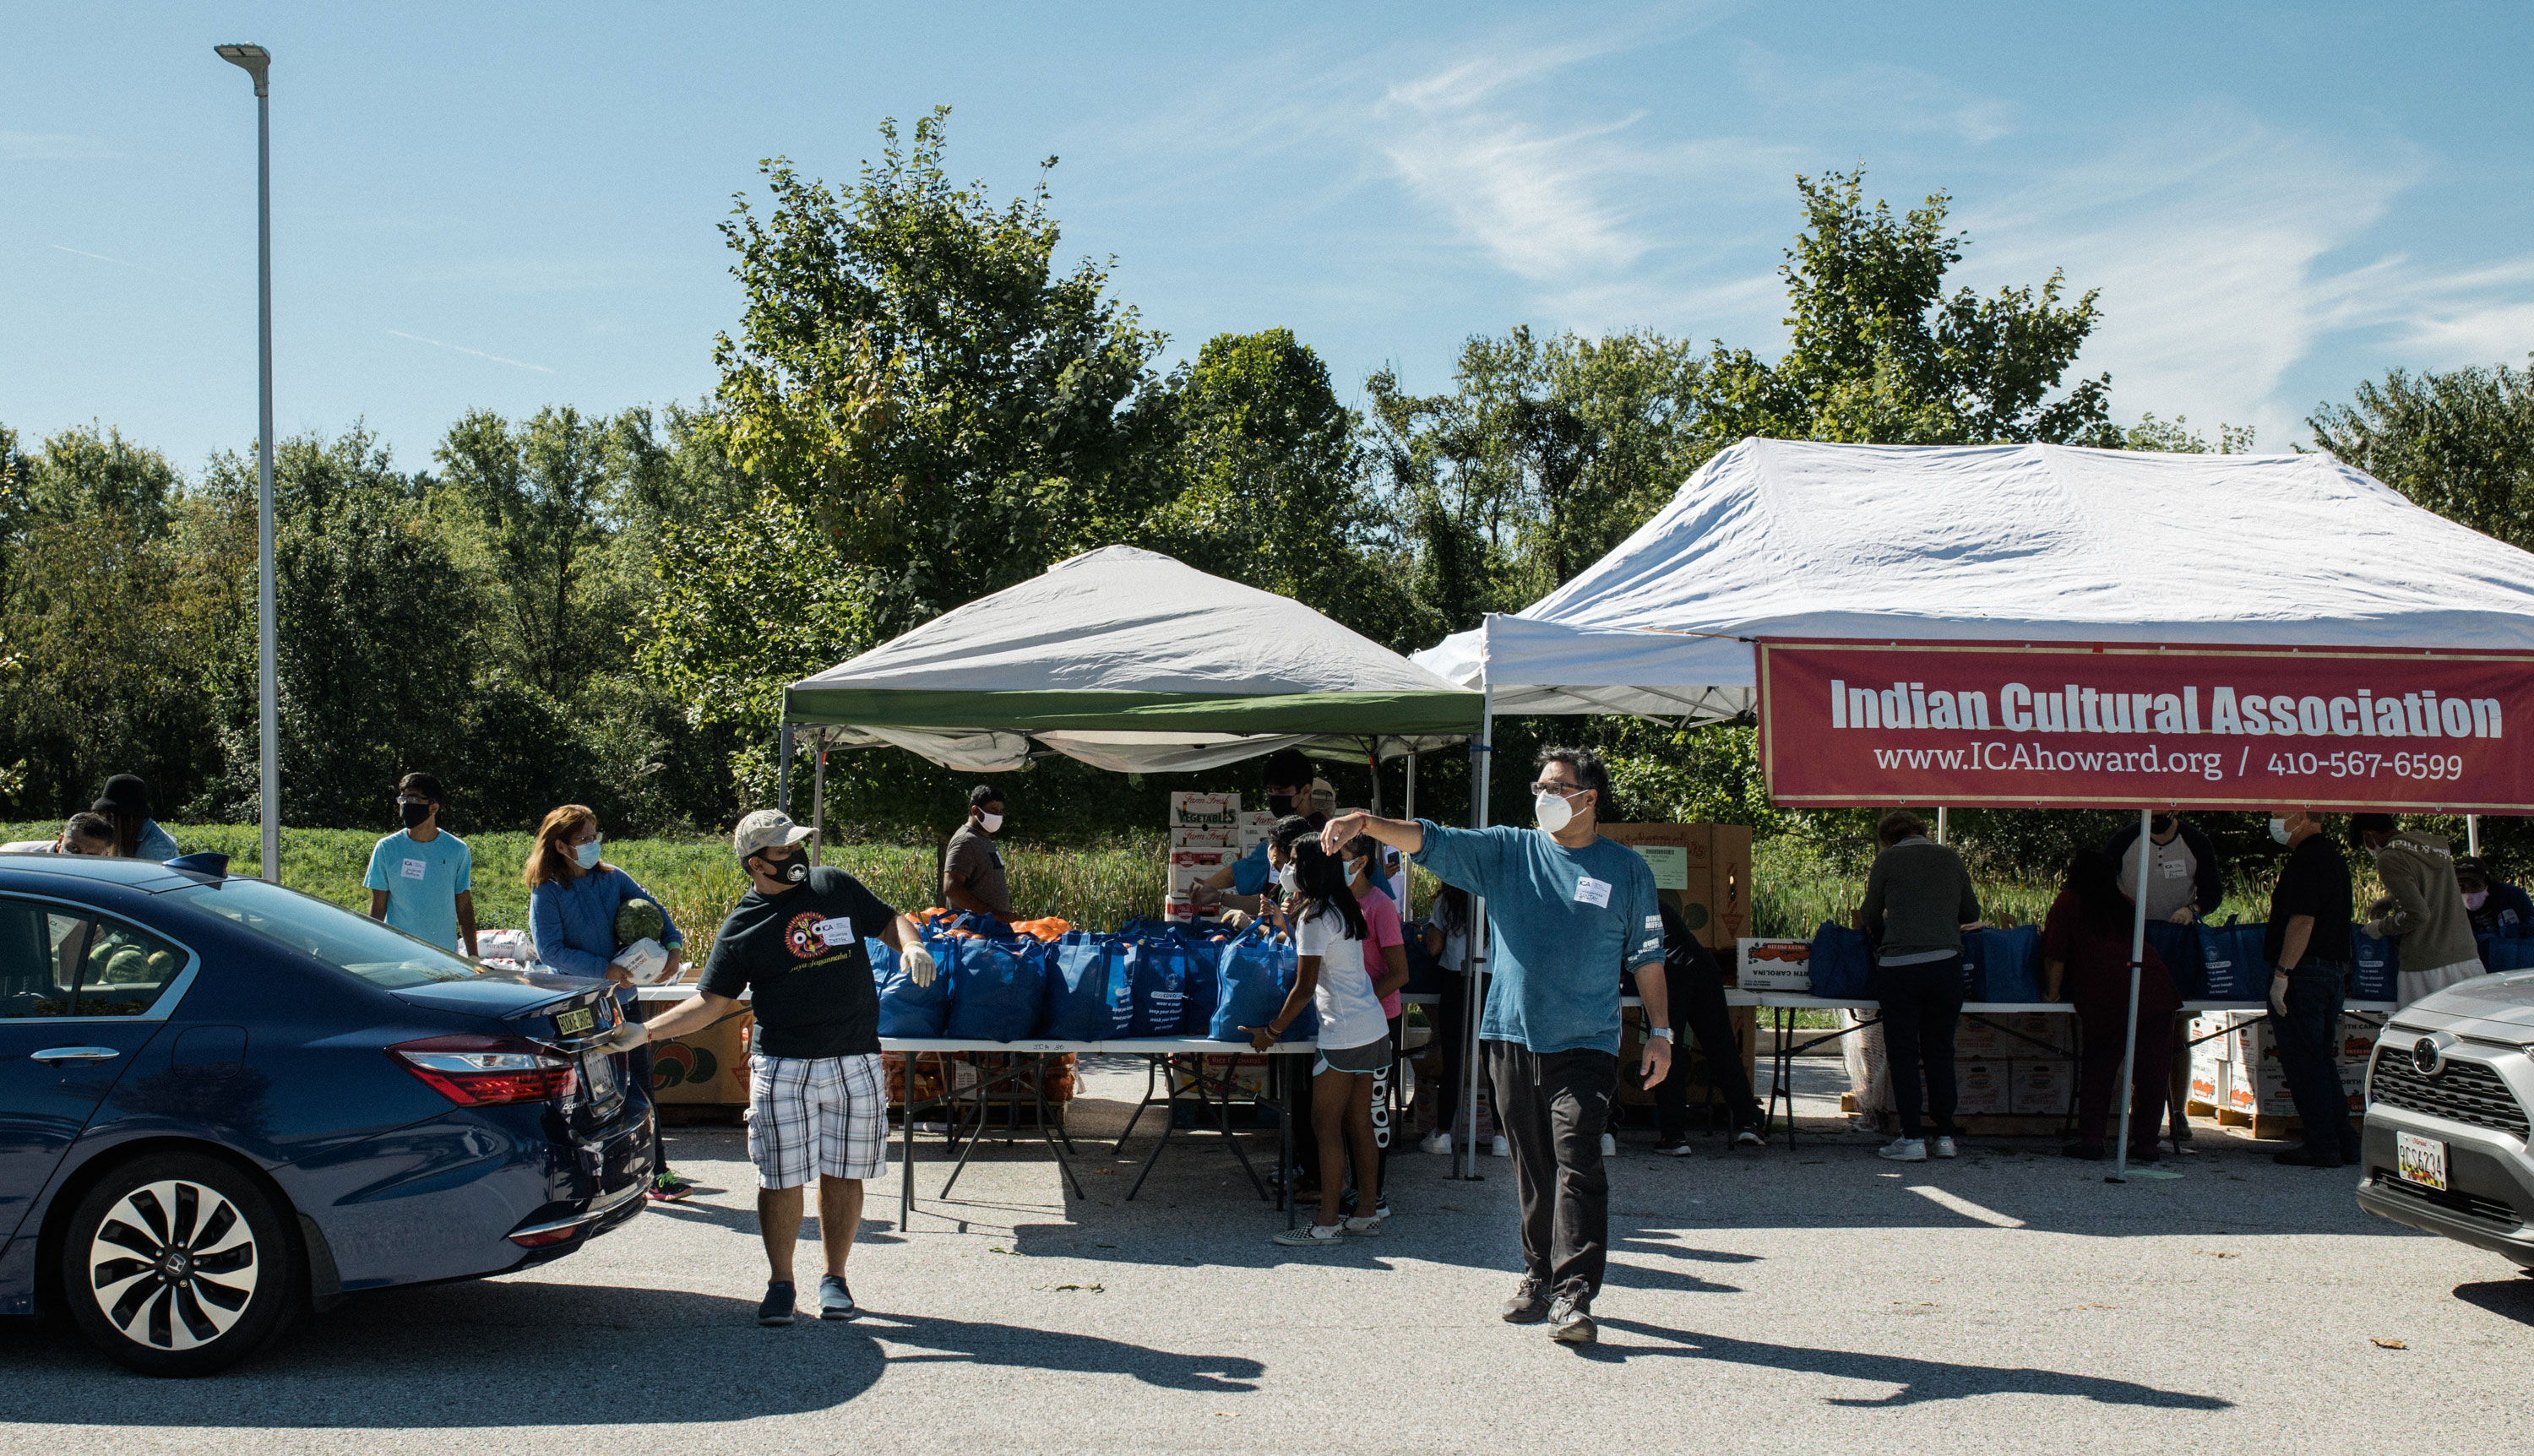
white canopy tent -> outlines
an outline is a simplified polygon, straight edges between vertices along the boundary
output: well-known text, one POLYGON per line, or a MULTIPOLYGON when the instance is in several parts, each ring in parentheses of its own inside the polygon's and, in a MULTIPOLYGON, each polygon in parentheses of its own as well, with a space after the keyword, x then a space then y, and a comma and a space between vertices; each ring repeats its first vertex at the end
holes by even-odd
POLYGON ((1749 638, 1764 637, 2514 648, 2534 647, 2534 557, 2415 506, 2384 485, 2326 455, 2185 455, 2049 446, 1901 447, 1746 439, 1711 459, 1638 532, 1569 583, 1516 615, 1495 615, 1414 658, 1452 682, 1489 692, 1495 714, 1636 713, 1700 723, 1750 711, 1756 692, 1749 638))
MULTIPOLYGON (((1564 586, 1516 615, 1496 614, 1413 658, 1450 681, 1484 692, 1489 722, 1497 714, 1637 713, 1692 724, 1740 716, 1756 708, 1756 637, 2134 642, 2512 649, 2534 648, 2534 556, 2437 516, 2328 455, 2212 455, 2105 451, 2053 446, 1917 447, 1792 442, 1751 438, 1711 458, 1639 531, 1564 586)), ((2143 901, 2133 933, 2132 1021, 2143 936, 2143 901)), ((1477 785, 1479 823, 1485 822, 1486 775, 1477 785)), ((2129 1098, 2120 1098, 2125 1161, 2129 1098)))

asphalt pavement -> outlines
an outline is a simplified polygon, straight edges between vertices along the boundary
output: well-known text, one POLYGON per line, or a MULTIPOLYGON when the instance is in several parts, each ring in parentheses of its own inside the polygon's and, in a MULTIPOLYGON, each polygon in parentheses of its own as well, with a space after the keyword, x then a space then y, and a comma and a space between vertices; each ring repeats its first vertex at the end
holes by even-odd
MULTIPOLYGON (((2345 1174, 2274 1166, 2263 1148, 2205 1131, 2172 1178, 2111 1185, 2047 1143, 1969 1144, 1959 1161, 1891 1165, 1862 1133, 1815 1134, 1759 1152, 1659 1160, 1635 1137, 1612 1171, 1613 1248, 1599 1347, 1570 1350, 1494 1315, 1517 1271, 1508 1165, 1482 1159, 1482 1182, 1452 1181, 1446 1159, 1408 1151, 1392 1159, 1397 1214, 1379 1237, 1330 1250, 1274 1247, 1283 1219, 1258 1200, 1227 1152, 1205 1139, 1176 1140, 1139 1199, 1122 1197, 1138 1170, 1089 1135, 1122 1121, 1114 1101, 1077 1105, 1087 1198, 1071 1199, 1036 1147, 983 1144, 950 1203, 933 1197, 945 1171, 936 1140, 921 1151, 919 1214, 898 1228, 894 1183, 875 1187, 850 1270, 863 1318, 765 1330, 752 1320, 763 1279, 742 1134, 731 1128, 675 1129, 671 1160, 704 1188, 546 1268, 488 1282, 370 1295, 302 1324, 255 1364, 213 1380, 163 1383, 124 1374, 60 1329, 0 1329, 0 1411, 10 1450, 57 1456, 88 1452, 1021 1451, 1861 1451, 2307 1452, 2390 1444, 2431 1451, 2521 1450, 2533 1428, 2523 1376, 2534 1349, 2534 1282, 2495 1258, 2360 1214, 2345 1174)), ((1124 1158, 1149 1157, 1156 1128, 1149 1115, 1124 1158)), ((814 1243, 803 1244, 805 1293, 819 1267, 814 1243)))

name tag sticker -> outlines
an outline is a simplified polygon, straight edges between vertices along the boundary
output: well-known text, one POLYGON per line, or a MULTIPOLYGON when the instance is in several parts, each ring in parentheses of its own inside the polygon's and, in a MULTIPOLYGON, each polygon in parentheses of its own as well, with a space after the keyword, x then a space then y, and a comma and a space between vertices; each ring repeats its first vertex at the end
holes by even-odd
POLYGON ((1574 894, 1575 901, 1604 908, 1608 906, 1612 885, 1608 882, 1587 876, 1579 878, 1574 894))
POLYGON ((2184 878, 2187 866, 2179 861, 2165 861, 2160 864, 2162 879, 2177 879, 2184 878))
POLYGON ((1661 920, 1659 914, 1646 916, 1644 922, 1646 930, 1659 930, 1661 926, 1661 920))
POLYGON ((414 858, 404 858, 401 862, 400 874, 403 879, 420 881, 426 878, 427 868, 425 860, 414 858))
POLYGON ((848 916, 819 921, 814 929, 822 944, 830 947, 855 943, 855 939, 852 921, 848 916))

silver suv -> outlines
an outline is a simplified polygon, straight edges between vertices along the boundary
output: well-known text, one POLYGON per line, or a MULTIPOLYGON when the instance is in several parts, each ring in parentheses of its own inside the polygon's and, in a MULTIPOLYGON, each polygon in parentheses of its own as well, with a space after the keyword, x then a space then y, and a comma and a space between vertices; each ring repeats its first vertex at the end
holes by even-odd
POLYGON ((2481 977, 2424 998, 2394 1013, 2378 1039, 2368 1074, 2360 1206, 2373 1214, 2501 1254, 2525 1268, 2534 1264, 2534 1156, 2529 1156, 2529 1108, 2534 1102, 2534 971, 2481 977))

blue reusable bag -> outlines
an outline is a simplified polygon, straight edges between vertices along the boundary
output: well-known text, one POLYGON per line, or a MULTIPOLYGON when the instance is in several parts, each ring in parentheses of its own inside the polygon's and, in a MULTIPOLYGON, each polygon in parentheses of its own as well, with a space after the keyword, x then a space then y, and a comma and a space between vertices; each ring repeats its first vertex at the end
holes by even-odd
POLYGON ((1812 942, 1808 964, 1811 995, 1824 1000, 1870 1000, 1870 951, 1863 932, 1826 920, 1817 931, 1812 942))
POLYGON ((1014 942, 976 937, 945 937, 934 943, 936 959, 948 952, 945 978, 951 989, 944 1034, 951 1039, 1007 1042, 1031 1038, 1038 1028, 1044 993, 1046 943, 1033 940, 1014 942))
MULTIPOLYGON (((877 1034, 881 1037, 942 1039, 949 1002, 949 987, 947 975, 937 976, 930 987, 918 987, 904 971, 894 950, 882 941, 867 937, 864 944, 872 966, 878 1000, 877 1034)), ((934 947, 937 963, 941 953, 938 947, 934 947)))
POLYGON ((1149 937, 1133 946, 1130 959, 1131 995, 1130 1038, 1176 1037, 1180 1035, 1191 952, 1176 935, 1167 932, 1149 937))
POLYGON ((1100 1042, 1127 1036, 1131 1018, 1131 967, 1129 947, 1114 938, 1076 931, 1051 943, 1047 950, 1041 1036, 1053 1040, 1100 1042))
POLYGON ((2203 1000, 2223 1001, 2266 1001, 2268 973, 2264 948, 2265 926, 2261 923, 2246 925, 2232 919, 2224 926, 2202 926, 2200 938, 2203 1000))
POLYGON ((1233 940, 1236 933, 1219 927, 1207 930, 1180 928, 1177 938, 1188 952, 1184 963, 1179 1036, 1199 1039, 1208 1035, 1219 998, 1219 964, 1223 948, 1233 940))
POLYGON ((2185 1001, 2205 1000, 2205 973, 2202 957, 2200 928, 2197 923, 2177 925, 2170 921, 2151 921, 2146 924, 2146 942, 2165 966, 2175 987, 2178 999, 2185 1001))
POLYGON ((2514 936, 2503 936, 2489 942, 2490 955, 2485 962, 2493 973, 2534 969, 2534 939, 2514 936))
MULTIPOLYGON (((1255 926, 1226 943, 1217 962, 1218 1002, 1208 1030, 1213 1041, 1244 1042, 1250 1039, 1241 1026, 1267 1026, 1282 1009, 1298 976, 1298 959, 1291 940, 1255 926)), ((1306 1005, 1280 1040, 1298 1041, 1317 1037, 1316 1009, 1306 1005)))
POLYGON ((2351 933, 2354 968, 2349 998, 2359 1001, 2397 1001, 2398 973, 2398 939, 2379 938, 2353 926, 2351 933))
POLYGON ((2010 1004, 2037 1002, 2040 998, 2038 980, 2039 935, 2035 927, 2024 926, 2002 930, 1993 929, 1964 933, 1965 972, 1971 983, 1965 999, 1972 1001, 2010 1004))

